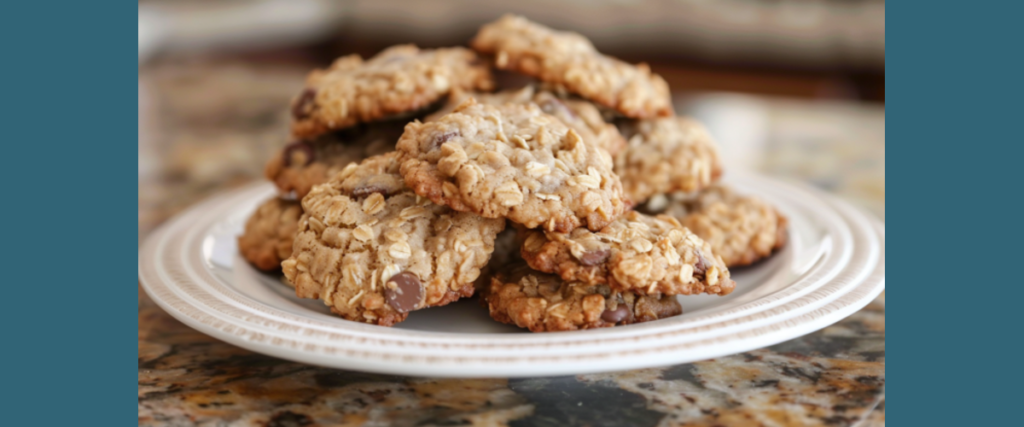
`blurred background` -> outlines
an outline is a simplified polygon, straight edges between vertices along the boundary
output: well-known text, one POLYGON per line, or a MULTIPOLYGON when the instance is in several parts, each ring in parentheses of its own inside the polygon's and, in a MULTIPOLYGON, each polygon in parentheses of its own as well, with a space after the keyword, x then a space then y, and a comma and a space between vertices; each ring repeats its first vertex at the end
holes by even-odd
POLYGON ((394 43, 414 43, 424 48, 466 44, 480 25, 512 12, 558 29, 576 31, 590 38, 601 52, 632 62, 647 62, 673 89, 677 112, 702 119, 719 141, 728 172, 751 170, 810 183, 853 200, 884 219, 885 99, 885 4, 878 0, 527 0, 503 3, 465 0, 363 0, 341 1, 309 0, 141 0, 139 6, 139 237, 174 213, 215 191, 260 179, 264 162, 287 138, 289 100, 299 92, 307 71, 327 65, 336 57, 355 52, 367 57, 394 43))

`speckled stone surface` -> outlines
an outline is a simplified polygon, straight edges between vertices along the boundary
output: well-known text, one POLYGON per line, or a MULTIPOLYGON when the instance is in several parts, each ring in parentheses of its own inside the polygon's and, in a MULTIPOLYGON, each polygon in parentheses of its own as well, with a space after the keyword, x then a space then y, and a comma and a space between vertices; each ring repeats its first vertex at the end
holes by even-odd
MULTIPOLYGON (((613 373, 527 379, 440 379, 400 377, 320 368, 261 355, 218 341, 183 325, 155 306, 139 287, 139 425, 241 425, 278 426, 358 425, 663 426, 846 426, 884 426, 885 344, 885 294, 865 309, 824 330, 765 349, 691 364, 613 373)), ((140 69, 139 239, 178 211, 216 192, 259 179, 263 163, 285 139, 287 121, 282 106, 301 85, 304 69, 217 63, 152 64, 140 69)), ((853 200, 884 218, 884 112, 846 117, 840 108, 829 118, 834 124, 853 119, 864 133, 844 132, 842 138, 795 139, 791 147, 778 129, 799 129, 801 106, 794 104, 791 110, 772 109, 773 134, 762 147, 769 151, 755 167, 773 174, 801 178, 846 195, 854 188, 853 200), (826 170, 816 166, 824 162, 846 166, 826 170)), ((820 127, 820 113, 807 127, 820 127)))

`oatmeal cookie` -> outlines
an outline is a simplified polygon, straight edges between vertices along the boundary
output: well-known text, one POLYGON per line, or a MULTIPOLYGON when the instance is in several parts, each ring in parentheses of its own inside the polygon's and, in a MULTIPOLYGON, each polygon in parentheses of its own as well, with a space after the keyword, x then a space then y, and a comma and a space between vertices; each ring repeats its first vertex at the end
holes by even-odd
POLYGON ((366 61, 357 55, 341 57, 325 70, 314 70, 307 79, 305 89, 292 103, 293 133, 297 138, 307 139, 362 122, 367 122, 424 108, 443 98, 453 89, 476 90, 490 90, 493 86, 493 79, 489 69, 472 51, 462 48, 448 48, 432 50, 422 50, 412 45, 402 45, 389 48, 366 61))
POLYGON ((311 141, 299 141, 293 142, 283 148, 267 162, 264 172, 267 179, 274 183, 282 194, 294 192, 297 198, 301 199, 316 185, 326 182, 328 178, 352 162, 358 162, 368 157, 392 151, 398 138, 401 134, 404 123, 394 122, 383 122, 370 125, 361 125, 321 136, 311 141))
POLYGON ((532 270, 522 263, 509 266, 492 277, 490 285, 483 297, 493 319, 527 329, 533 332, 577 330, 616 326, 655 320, 682 314, 682 309, 675 297, 665 295, 647 296, 615 291, 606 284, 592 285, 564 281, 557 276, 532 270))
POLYGON ((349 320, 388 326, 406 319, 409 311, 446 304, 474 293, 473 284, 493 250, 495 237, 505 226, 504 220, 483 218, 429 202, 410 191, 398 174, 398 152, 368 158, 358 165, 351 165, 325 183, 315 187, 301 202, 305 213, 300 221, 292 255, 281 264, 285 277, 295 286, 298 297, 322 299, 337 315, 349 320))
POLYGON ((496 21, 482 27, 470 44, 478 52, 494 56, 497 68, 519 72, 557 86, 603 106, 614 109, 627 117, 640 118, 667 117, 673 114, 669 88, 664 79, 650 71, 646 64, 633 65, 599 53, 588 39, 576 33, 556 31, 518 16, 507 15, 496 21))
POLYGON ((470 212, 489 218, 505 218, 531 228, 542 226, 549 230, 568 231, 583 225, 595 230, 603 228, 628 208, 618 177, 613 174, 608 156, 591 141, 584 140, 580 134, 534 104, 507 104, 496 106, 480 104, 471 97, 453 112, 433 122, 408 124, 396 147, 406 156, 400 170, 407 184, 418 194, 459 211, 470 212))
POLYGON ((774 251, 784 246, 786 241, 787 219, 773 207, 757 197, 740 195, 728 187, 717 185, 705 190, 696 195, 674 195, 663 200, 654 200, 649 204, 655 207, 664 204, 663 212, 678 218, 682 224, 710 244, 715 254, 721 257, 728 267, 748 265, 768 256, 774 251))
POLYGON ((282 261, 291 255, 293 238, 297 229, 302 210, 299 202, 280 198, 273 198, 261 204, 247 221, 242 235, 238 237, 238 247, 243 257, 260 270, 271 271, 280 269, 282 261))
POLYGON ((531 84, 518 89, 513 89, 491 94, 474 92, 453 91, 447 103, 437 111, 428 116, 425 121, 436 120, 452 112, 468 98, 472 97, 482 104, 497 105, 508 103, 526 104, 533 103, 539 106, 544 112, 557 118, 574 129, 585 139, 596 141, 597 145, 613 156, 620 152, 626 146, 626 141, 614 125, 605 121, 601 112, 594 104, 584 100, 561 97, 549 91, 539 90, 531 84))
POLYGON ((565 281, 610 285, 614 290, 649 295, 663 294, 672 295, 681 294, 686 295, 703 293, 725 295, 733 292, 735 285, 725 264, 713 251, 710 245, 688 230, 671 216, 652 217, 631 210, 608 226, 596 233, 582 228, 566 233, 537 230, 527 230, 521 252, 522 256, 531 267, 542 272, 558 274, 565 281))
POLYGON ((722 169, 715 143, 704 127, 693 119, 681 117, 672 117, 653 120, 633 121, 619 121, 619 128, 629 141, 626 147, 614 159, 614 171, 620 178, 627 194, 634 203, 641 203, 653 195, 675 191, 691 192, 700 190, 719 178, 722 173, 722 169))

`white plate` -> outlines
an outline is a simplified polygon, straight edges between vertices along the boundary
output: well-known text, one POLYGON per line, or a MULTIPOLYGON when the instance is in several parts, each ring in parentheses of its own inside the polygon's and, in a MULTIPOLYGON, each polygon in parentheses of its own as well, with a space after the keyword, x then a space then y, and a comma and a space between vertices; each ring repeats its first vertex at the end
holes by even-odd
POLYGON ((700 360, 759 348, 807 334, 836 322, 866 305, 884 289, 884 226, 844 202, 806 186, 789 184, 765 177, 731 175, 727 181, 740 191, 757 195, 777 206, 790 219, 789 244, 766 262, 733 271, 737 289, 727 297, 682 296, 683 316, 628 326, 574 332, 530 333, 492 321, 475 299, 412 313, 406 321, 390 328, 351 322, 332 316, 320 300, 301 300, 276 276, 259 273, 238 256, 235 240, 248 216, 259 203, 275 194, 271 184, 254 185, 213 197, 163 225, 146 240, 139 253, 139 274, 143 287, 162 308, 187 325, 219 339, 264 354, 329 367, 407 375, 467 377, 503 377, 575 374, 652 367, 700 360))

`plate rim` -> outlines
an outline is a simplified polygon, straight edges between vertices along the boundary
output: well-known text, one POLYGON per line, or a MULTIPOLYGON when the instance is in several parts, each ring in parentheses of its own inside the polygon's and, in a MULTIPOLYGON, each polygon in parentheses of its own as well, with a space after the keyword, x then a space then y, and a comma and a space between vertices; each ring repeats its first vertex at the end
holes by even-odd
MULTIPOLYGON (((774 300, 759 304, 753 301, 731 309, 721 311, 714 315, 706 314, 700 317, 662 319, 658 321, 610 329, 564 332, 560 332, 556 340, 551 334, 504 335, 492 338, 502 341, 509 341, 518 346, 531 345, 528 341, 543 341, 550 340, 563 342, 566 337, 582 341, 587 334, 614 335, 612 331, 635 336, 639 333, 645 335, 658 333, 658 329, 667 329, 679 326, 693 328, 733 319, 751 313, 756 309, 770 309, 808 293, 812 288, 803 287, 795 290, 796 286, 791 286, 772 295, 774 300)), ((408 331, 396 329, 386 329, 388 335, 401 335, 403 339, 416 340, 420 335, 432 339, 446 339, 463 340, 476 339, 467 334, 456 334, 441 332, 408 331)), ((196 272, 209 278, 210 282, 219 284, 213 290, 219 290, 219 294, 260 312, 260 303, 251 299, 244 295, 236 295, 225 290, 231 286, 211 274, 196 272)), ((283 312, 273 308, 268 309, 276 315, 301 327, 317 327, 330 330, 336 327, 337 323, 328 323, 318 320, 283 312)), ((362 331, 351 331, 372 335, 382 332, 375 326, 358 323, 351 324, 345 323, 346 326, 363 329, 362 331)), ((842 227, 834 231, 845 237, 851 233, 845 224, 833 224, 842 227)), ((203 264, 204 260, 198 257, 198 252, 194 252, 193 265, 203 264)), ((834 278, 833 272, 824 272, 824 277, 817 277, 818 281, 834 278)), ((181 238, 203 235, 202 231, 193 229, 191 233, 181 238)), ((375 337, 370 339, 379 340, 383 344, 388 343, 388 338, 375 337)), ((267 195, 273 194, 273 188, 267 185, 267 195)), ((807 271, 802 276, 811 276, 812 271, 807 271)), ((804 277, 798 283, 812 278, 804 277)), ((220 216, 210 212, 209 216, 220 216)))
MULTIPOLYGON (((813 295, 813 289, 792 300, 773 306, 776 310, 796 300, 811 298, 808 309, 797 315, 756 318, 763 310, 739 315, 734 318, 695 326, 688 322, 664 322, 660 328, 636 329, 617 328, 552 334, 494 334, 489 337, 502 343, 474 344, 447 343, 437 347, 443 351, 494 351, 509 347, 528 347, 541 350, 582 348, 610 341, 646 344, 636 349, 609 353, 524 355, 500 358, 484 355, 459 356, 396 354, 394 350, 421 347, 422 342, 406 343, 404 337, 418 335, 435 340, 472 334, 445 333, 423 334, 419 331, 388 330, 394 342, 376 351, 391 351, 398 361, 379 362, 378 355, 368 355, 365 350, 356 350, 368 357, 334 354, 330 351, 317 351, 311 343, 264 336, 261 332, 235 333, 242 327, 210 314, 174 292, 174 287, 193 298, 174 278, 154 277, 152 273, 161 259, 156 250, 168 250, 173 242, 195 234, 204 210, 266 191, 267 183, 258 183, 215 195, 189 209, 167 222, 147 237, 139 253, 139 279, 146 291, 158 305, 177 319, 202 332, 241 347, 283 358, 333 367, 411 375, 422 374, 456 376, 498 375, 509 376, 540 375, 591 372, 658 366, 665 357, 641 358, 635 354, 676 354, 680 349, 704 346, 698 357, 676 357, 666 363, 679 363, 743 351, 776 343, 825 327, 865 306, 884 289, 884 226, 858 209, 824 192, 802 184, 783 183, 776 179, 750 174, 743 178, 796 189, 815 196, 848 224, 860 222, 859 231, 877 240, 874 266, 859 272, 864 277, 857 277, 826 295, 813 295), (665 332, 684 336, 704 327, 719 330, 706 338, 674 342, 665 332), (567 366, 564 359, 580 360, 597 357, 598 363, 567 366), (726 331, 716 324, 733 321, 741 327, 726 331), (732 334, 754 333, 748 331, 760 331, 752 335, 729 339, 732 334), (539 362, 545 359, 554 360, 558 363, 522 363, 526 361, 539 362), (185 228, 189 233, 170 234, 179 228, 185 228), (773 334, 765 329, 782 323, 773 334), (706 346, 707 340, 717 341, 716 345, 706 346), (205 313, 205 317, 186 308, 205 313), (847 313, 839 317, 831 313, 847 313)), ((352 323, 369 329, 323 323, 320 327, 336 330, 319 344, 374 346, 364 335, 382 332, 380 327, 352 323), (351 334, 350 341, 338 340, 340 332, 351 334)), ((818 289, 834 282, 836 277, 818 284, 818 289)), ((285 329, 303 334, 293 325, 285 329)), ((221 280, 207 271, 214 280, 221 280)), ((219 301, 201 301, 214 304, 219 301)), ((274 311, 279 309, 263 306, 274 311)))

